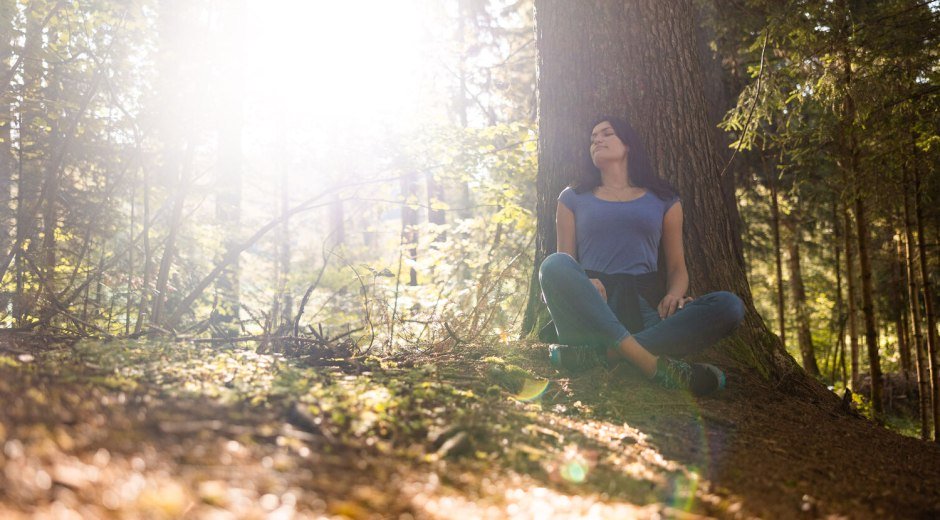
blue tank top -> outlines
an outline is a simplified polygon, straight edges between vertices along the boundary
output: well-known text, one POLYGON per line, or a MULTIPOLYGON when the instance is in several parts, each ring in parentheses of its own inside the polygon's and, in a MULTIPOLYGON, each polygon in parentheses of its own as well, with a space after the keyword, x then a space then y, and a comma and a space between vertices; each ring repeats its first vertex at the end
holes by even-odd
POLYGON ((578 261, 584 269, 610 274, 626 274, 637 275, 657 271, 658 255, 665 213, 678 201, 678 197, 662 200, 649 190, 639 198, 624 202, 606 201, 598 198, 590 191, 579 194, 569 187, 559 194, 558 200, 574 213, 578 261))

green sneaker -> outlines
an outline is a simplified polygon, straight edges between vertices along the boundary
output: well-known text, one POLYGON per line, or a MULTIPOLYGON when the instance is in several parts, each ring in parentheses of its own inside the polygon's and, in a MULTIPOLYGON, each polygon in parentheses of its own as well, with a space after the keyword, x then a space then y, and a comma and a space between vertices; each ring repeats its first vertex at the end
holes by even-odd
POLYGON ((594 346, 584 345, 571 345, 553 344, 549 346, 550 362, 556 369, 574 372, 580 371, 599 366, 607 367, 606 350, 594 346))
POLYGON ((657 360, 657 370, 652 379, 655 383, 665 388, 687 390, 698 396, 710 394, 724 388, 726 381, 725 374, 719 369, 713 365, 701 363, 690 364, 684 361, 671 358, 661 355, 657 360))

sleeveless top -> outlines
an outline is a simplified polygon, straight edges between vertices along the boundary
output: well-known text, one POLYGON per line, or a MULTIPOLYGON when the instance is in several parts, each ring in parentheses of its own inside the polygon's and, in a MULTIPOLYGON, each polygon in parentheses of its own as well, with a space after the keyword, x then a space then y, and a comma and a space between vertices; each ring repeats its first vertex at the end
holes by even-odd
POLYGON ((579 194, 569 186, 559 194, 558 200, 574 213, 578 261, 585 270, 615 275, 623 274, 638 275, 657 271, 659 249, 664 215, 680 199, 676 196, 664 201, 649 190, 639 198, 629 201, 608 201, 600 199, 590 191, 579 194))

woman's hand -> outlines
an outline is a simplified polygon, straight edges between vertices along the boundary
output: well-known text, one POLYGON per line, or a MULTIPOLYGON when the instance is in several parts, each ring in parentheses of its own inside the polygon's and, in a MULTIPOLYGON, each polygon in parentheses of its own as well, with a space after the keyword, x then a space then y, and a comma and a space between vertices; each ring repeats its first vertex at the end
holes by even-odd
POLYGON ((683 297, 667 294, 658 305, 658 312, 661 319, 665 319, 674 314, 678 310, 683 308, 689 302, 693 301, 693 297, 683 297))
POLYGON ((595 278, 591 278, 590 281, 595 287, 598 291, 600 295, 605 302, 607 301, 607 296, 606 289, 603 284, 600 280, 595 278))

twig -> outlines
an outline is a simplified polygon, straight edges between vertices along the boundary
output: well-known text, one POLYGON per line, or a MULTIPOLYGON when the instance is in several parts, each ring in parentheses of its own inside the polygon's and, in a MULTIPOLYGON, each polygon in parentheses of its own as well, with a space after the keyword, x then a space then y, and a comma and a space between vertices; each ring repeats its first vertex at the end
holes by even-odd
POLYGON ((738 144, 725 166, 719 175, 719 179, 722 179, 740 150, 746 136, 758 100, 760 96, 764 66, 764 59, 766 46, 769 38, 769 26, 765 31, 764 41, 762 46, 759 71, 757 81, 756 90, 741 136, 738 140, 738 144))
POLYGON ((307 289, 299 305, 298 311, 294 319, 293 326, 293 334, 295 337, 299 335, 299 322, 305 310, 305 307, 314 289, 318 286, 328 264, 329 255, 324 255, 323 264, 316 279, 307 289))
POLYGON ((443 323, 444 327, 448 334, 455 342, 455 346, 456 346, 462 343, 467 343, 459 337, 450 327, 446 319, 443 323))

